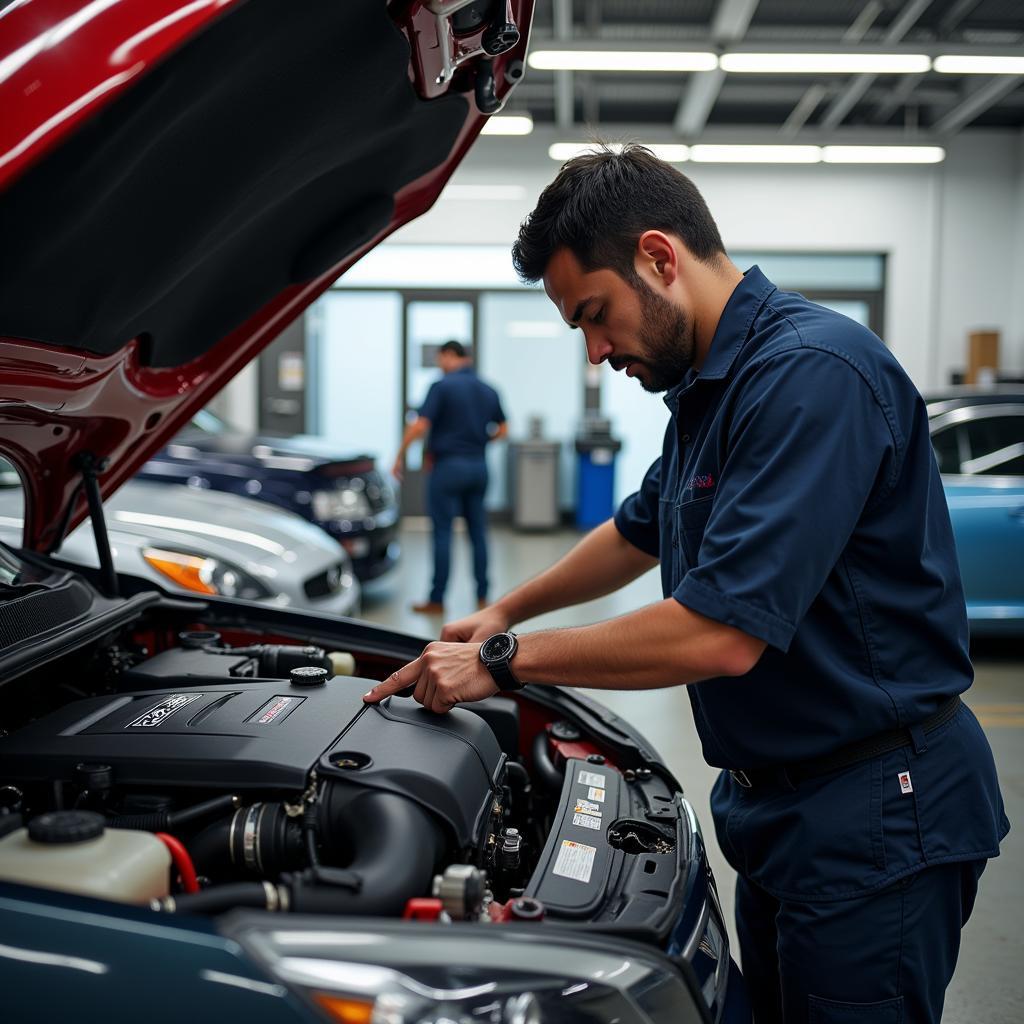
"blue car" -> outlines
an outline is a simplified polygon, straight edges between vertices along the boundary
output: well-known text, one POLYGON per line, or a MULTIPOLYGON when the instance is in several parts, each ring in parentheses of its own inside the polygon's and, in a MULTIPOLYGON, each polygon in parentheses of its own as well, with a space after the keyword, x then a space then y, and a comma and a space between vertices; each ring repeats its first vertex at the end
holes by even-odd
POLYGON ((177 483, 233 493, 260 500, 296 513, 324 529, 345 548, 351 558, 356 576, 363 582, 377 578, 396 565, 400 551, 397 533, 399 514, 395 491, 376 467, 372 456, 363 454, 343 456, 319 438, 302 436, 285 439, 259 436, 240 431, 205 409, 194 414, 189 426, 150 459, 138 474, 139 479, 177 483))
POLYGON ((965 389, 929 399, 928 406, 931 434, 950 510, 960 562, 972 635, 987 636, 1024 632, 1024 392, 1000 390, 974 391, 965 389))

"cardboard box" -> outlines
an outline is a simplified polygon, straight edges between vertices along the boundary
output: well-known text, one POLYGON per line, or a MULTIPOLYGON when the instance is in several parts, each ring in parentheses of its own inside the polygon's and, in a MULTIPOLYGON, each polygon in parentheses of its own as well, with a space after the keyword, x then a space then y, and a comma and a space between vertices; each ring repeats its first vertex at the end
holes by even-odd
POLYGON ((999 332, 992 330, 971 331, 968 336, 968 365, 965 383, 974 385, 985 382, 986 376, 990 384, 994 379, 999 367, 999 332), (986 369, 990 373, 982 373, 986 369))

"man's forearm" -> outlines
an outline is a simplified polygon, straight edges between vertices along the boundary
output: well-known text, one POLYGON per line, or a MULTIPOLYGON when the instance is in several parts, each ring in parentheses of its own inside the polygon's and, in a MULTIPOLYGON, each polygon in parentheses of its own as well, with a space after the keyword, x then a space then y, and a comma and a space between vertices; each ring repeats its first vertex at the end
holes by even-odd
POLYGON ((624 616, 585 627, 542 631, 521 636, 513 664, 516 675, 526 682, 605 689, 649 689, 690 683, 713 677, 743 675, 755 665, 767 645, 736 629, 699 615, 670 598, 624 616))
POLYGON ((658 560, 635 548, 621 535, 612 520, 608 520, 585 537, 567 554, 552 567, 495 602, 495 608, 505 615, 512 624, 555 610, 598 598, 622 587, 655 566, 658 560))

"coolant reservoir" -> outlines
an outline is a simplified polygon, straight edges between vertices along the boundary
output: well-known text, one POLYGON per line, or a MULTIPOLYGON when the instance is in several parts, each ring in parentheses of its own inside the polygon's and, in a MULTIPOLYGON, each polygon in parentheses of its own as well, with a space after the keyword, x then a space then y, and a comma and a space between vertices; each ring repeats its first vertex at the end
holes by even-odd
POLYGON ((148 832, 106 828, 102 815, 84 811, 63 811, 42 815, 32 820, 27 828, 21 828, 0 839, 0 879, 135 904, 147 904, 151 899, 168 896, 170 855, 164 843, 148 832))

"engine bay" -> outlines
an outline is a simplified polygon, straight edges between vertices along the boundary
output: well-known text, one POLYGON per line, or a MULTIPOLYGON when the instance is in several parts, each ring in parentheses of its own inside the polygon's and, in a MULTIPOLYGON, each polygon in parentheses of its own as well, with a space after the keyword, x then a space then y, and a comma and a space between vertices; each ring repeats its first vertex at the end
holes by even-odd
POLYGON ((362 693, 408 659, 371 645, 336 651, 320 644, 193 621, 185 630, 143 621, 33 671, 5 688, 0 753, 0 879, 144 905, 159 913, 217 914, 238 908, 437 920, 610 922, 647 929, 664 942, 697 859, 687 807, 672 778, 625 743, 616 748, 614 729, 588 733, 588 715, 567 716, 550 694, 499 696, 437 716, 400 695, 366 706, 362 693))

